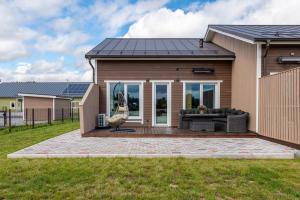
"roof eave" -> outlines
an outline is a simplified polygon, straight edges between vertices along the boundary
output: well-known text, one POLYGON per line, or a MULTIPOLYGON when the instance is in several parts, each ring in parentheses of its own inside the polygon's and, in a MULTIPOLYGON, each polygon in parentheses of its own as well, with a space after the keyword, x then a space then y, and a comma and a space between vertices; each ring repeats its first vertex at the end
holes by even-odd
POLYGON ((90 59, 105 60, 233 60, 235 59, 235 55, 231 55, 213 56, 146 56, 148 57, 142 56, 121 56, 123 57, 117 56, 98 56, 94 55, 96 56, 91 56, 87 57, 90 59))
POLYGON ((251 44, 255 44, 255 39, 253 38, 237 36, 237 35, 232 33, 226 32, 222 30, 220 30, 214 27, 213 28, 209 27, 208 26, 204 39, 205 42, 211 42, 211 41, 213 37, 214 33, 219 33, 226 36, 237 39, 238 40, 240 40, 251 44))

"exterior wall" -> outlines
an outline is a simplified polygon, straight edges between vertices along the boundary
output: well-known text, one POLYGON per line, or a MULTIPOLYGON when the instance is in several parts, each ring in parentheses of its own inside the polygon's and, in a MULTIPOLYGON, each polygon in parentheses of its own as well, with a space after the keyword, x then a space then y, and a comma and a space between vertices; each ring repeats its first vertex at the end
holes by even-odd
POLYGON ((287 142, 288 142, 300 145, 300 68, 296 68, 291 70, 285 71, 275 75, 270 76, 266 76, 260 79, 260 99, 259 132, 261 135, 287 142))
POLYGON ((10 102, 12 101, 17 102, 15 98, 0 98, 0 110, 9 109, 10 107, 10 102))
POLYGON ((232 67, 232 86, 231 107, 239 109, 246 111, 250 113, 249 130, 256 131, 256 74, 257 56, 256 52, 257 46, 253 44, 251 44, 229 37, 216 33, 215 32, 212 42, 235 53, 236 58, 233 62, 232 67))
POLYGON ((55 101, 55 119, 58 120, 62 118, 60 117, 64 116, 64 118, 70 117, 71 111, 71 101, 68 99, 62 99, 56 98, 55 101), (62 111, 65 114, 63 115, 62 115, 62 111))
POLYGON ((32 97, 24 97, 24 109, 28 108, 45 109, 52 108, 53 106, 53 99, 51 98, 32 97))
MULTIPOLYGON (((105 80, 147 80, 144 84, 144 126, 152 126, 152 85, 151 80, 174 80, 171 90, 172 94, 171 111, 172 109, 171 118, 171 126, 178 127, 178 115, 183 103, 183 85, 182 80, 223 80, 220 86, 221 95, 220 100, 220 107, 231 107, 231 69, 232 61, 97 61, 97 82, 100 87, 100 113, 106 113, 106 85, 105 80), (209 75, 192 73, 192 68, 196 67, 207 67, 215 69, 215 73, 209 75)), ((127 123, 126 126, 141 126, 141 123, 127 123)))
MULTIPOLYGON (((262 74, 265 75, 265 76, 270 74, 270 72, 281 72, 285 70, 291 69, 296 67, 300 67, 300 64, 280 64, 277 62, 277 58, 280 56, 291 56, 291 53, 294 53, 294 56, 300 56, 300 45, 273 45, 271 44, 269 48, 267 56, 266 55, 264 66, 262 70, 262 74)), ((263 46, 263 52, 265 52, 265 48, 263 46)))
POLYGON ((33 119, 32 118, 32 110, 34 107, 34 117, 35 121, 47 121, 48 119, 48 109, 53 107, 53 99, 51 98, 32 97, 24 97, 23 102, 24 100, 24 116, 29 120, 33 119))
POLYGON ((80 103, 80 130, 81 134, 83 134, 95 129, 97 123, 96 119, 99 112, 99 86, 95 84, 91 83, 82 100, 80 103))

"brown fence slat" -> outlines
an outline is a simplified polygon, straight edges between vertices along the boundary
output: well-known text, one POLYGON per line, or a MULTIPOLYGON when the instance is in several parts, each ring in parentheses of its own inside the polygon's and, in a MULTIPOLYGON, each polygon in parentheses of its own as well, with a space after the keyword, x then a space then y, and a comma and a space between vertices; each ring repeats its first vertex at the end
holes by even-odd
POLYGON ((272 138, 281 140, 297 144, 300 144, 300 68, 296 68, 294 69, 288 70, 272 76, 267 76, 260 78, 259 105, 259 134, 272 138))

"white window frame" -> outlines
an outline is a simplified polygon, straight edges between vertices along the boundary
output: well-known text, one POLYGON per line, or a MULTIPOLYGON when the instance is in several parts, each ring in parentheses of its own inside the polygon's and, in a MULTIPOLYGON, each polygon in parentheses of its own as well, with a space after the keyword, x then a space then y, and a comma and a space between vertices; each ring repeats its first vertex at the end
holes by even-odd
POLYGON ((16 110, 17 108, 16 101, 10 101, 10 106, 9 104, 10 109, 12 109, 16 110), (14 103, 14 108, 12 107, 12 103, 14 103))
POLYGON ((139 85, 139 102, 140 106, 139 115, 141 116, 129 116, 127 121, 125 122, 137 122, 143 124, 144 122, 144 83, 147 81, 145 80, 107 80, 103 81, 106 83, 106 115, 109 116, 110 116, 110 84, 113 83, 117 83, 119 82, 124 84, 124 91, 125 95, 124 96, 127 102, 127 85, 139 85))
POLYGON ((172 83, 175 81, 173 80, 150 80, 150 81, 152 84, 152 126, 159 127, 169 127, 171 126, 172 112, 172 83), (167 84, 167 96, 170 98, 167 98, 167 123, 165 124, 156 124, 156 119, 155 121, 156 115, 155 109, 156 107, 156 97, 155 86, 161 84, 167 84))
POLYGON ((183 84, 183 101, 182 108, 185 109, 186 109, 186 85, 187 83, 191 83, 200 84, 200 105, 204 104, 203 103, 203 85, 215 85, 215 91, 214 104, 214 108, 220 108, 220 84, 224 81, 220 80, 203 80, 199 81, 195 80, 185 80, 180 82, 184 83, 183 84))

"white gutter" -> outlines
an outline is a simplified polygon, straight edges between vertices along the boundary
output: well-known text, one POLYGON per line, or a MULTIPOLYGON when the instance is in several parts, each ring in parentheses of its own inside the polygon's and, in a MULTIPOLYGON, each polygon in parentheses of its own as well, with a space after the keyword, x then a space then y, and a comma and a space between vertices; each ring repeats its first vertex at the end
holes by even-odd
POLYGON ((58 99, 62 99, 71 100, 71 98, 59 97, 60 96, 49 95, 45 95, 33 94, 19 93, 18 96, 25 97, 32 97, 47 98, 58 99))
POLYGON ((146 57, 138 58, 121 58, 117 57, 119 58, 95 58, 96 62, 98 60, 113 60, 111 61, 118 60, 156 60, 154 61, 159 60, 165 60, 169 61, 170 59, 170 61, 183 60, 233 60, 236 58, 232 57, 224 57, 208 58, 193 58, 185 57, 179 58, 181 57, 167 58, 144 58, 146 57))
POLYGON ((262 46, 261 44, 257 44, 257 55, 256 72, 256 127, 255 129, 257 134, 259 130, 259 91, 260 87, 259 84, 259 80, 261 77, 262 73, 261 69, 262 71, 262 46))

